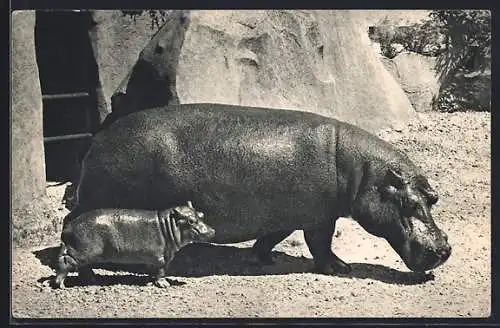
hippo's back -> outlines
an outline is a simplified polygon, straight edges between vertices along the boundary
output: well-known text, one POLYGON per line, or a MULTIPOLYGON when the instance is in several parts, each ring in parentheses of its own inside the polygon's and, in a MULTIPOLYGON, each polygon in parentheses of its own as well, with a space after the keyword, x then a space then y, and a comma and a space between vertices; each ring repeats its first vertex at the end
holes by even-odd
POLYGON ((151 209, 172 207, 189 199, 206 214, 207 223, 213 226, 217 232, 215 242, 229 242, 255 238, 260 233, 285 229, 292 230, 315 224, 334 215, 336 186, 335 150, 337 120, 305 112, 209 104, 189 104, 144 110, 121 118, 95 136, 91 147, 82 164, 82 172, 78 193, 78 203, 82 208, 116 207, 151 209))

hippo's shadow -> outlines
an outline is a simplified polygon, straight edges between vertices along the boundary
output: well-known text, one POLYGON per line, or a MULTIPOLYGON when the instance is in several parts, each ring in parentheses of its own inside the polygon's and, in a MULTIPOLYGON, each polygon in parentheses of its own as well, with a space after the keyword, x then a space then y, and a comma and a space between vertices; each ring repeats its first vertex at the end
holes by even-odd
MULTIPOLYGON (((68 275, 65 279, 64 283, 66 287, 72 287, 93 285, 102 286, 122 285, 139 286, 145 286, 152 283, 152 280, 149 276, 140 274, 119 274, 107 275, 95 274, 95 280, 91 283, 85 282, 80 279, 77 275, 68 275)), ((40 284, 48 284, 55 278, 55 274, 50 276, 42 277, 37 280, 40 284)), ((186 282, 174 279, 168 278, 167 279, 171 286, 178 286, 186 284, 186 282)))
MULTIPOLYGON (((276 261, 273 265, 263 265, 257 262, 251 248, 244 248, 226 245, 206 244, 199 243, 189 245, 180 250, 170 265, 167 274, 172 277, 199 277, 215 275, 253 276, 268 275, 279 275, 293 273, 305 273, 312 272, 314 265, 312 259, 303 257, 295 257, 280 251, 273 251, 273 256, 276 261)), ((410 285, 421 284, 433 278, 432 276, 410 272, 399 271, 382 265, 365 263, 350 263, 353 271, 347 275, 337 275, 341 277, 378 280, 384 283, 410 285)), ((111 275, 107 276, 97 275, 97 283, 104 285, 120 284, 143 285, 150 281, 149 277, 142 275, 124 274, 122 275, 111 275)), ((47 248, 33 252, 43 265, 47 265, 55 270, 55 267, 59 246, 47 248)), ((145 273, 143 268, 132 266, 122 270, 132 272, 145 273)), ((69 286, 74 283, 72 279, 79 279, 73 276, 68 276, 65 283, 69 286)), ((175 280, 171 283, 176 284, 175 280)))

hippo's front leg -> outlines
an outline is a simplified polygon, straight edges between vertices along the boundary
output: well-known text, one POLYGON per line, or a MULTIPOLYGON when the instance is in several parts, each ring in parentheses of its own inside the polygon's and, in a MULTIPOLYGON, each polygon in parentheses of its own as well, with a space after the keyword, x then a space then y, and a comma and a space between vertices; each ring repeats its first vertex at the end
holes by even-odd
POLYGON ((164 258, 166 257, 161 256, 158 260, 158 264, 156 265, 157 269, 157 270, 153 276, 153 284, 157 287, 161 288, 165 288, 170 286, 170 284, 166 278, 166 272, 171 261, 173 257, 171 257, 167 259, 164 258))
POLYGON ((331 249, 332 238, 335 228, 336 219, 328 220, 325 224, 318 228, 309 230, 304 230, 304 234, 305 240, 314 259, 315 263, 315 271, 326 274, 336 274, 334 273, 346 274, 350 273, 351 267, 335 255, 331 249))
POLYGON ((157 287, 161 288, 165 288, 170 286, 170 284, 166 278, 166 272, 165 268, 161 267, 162 268, 159 268, 154 278, 153 284, 157 287))

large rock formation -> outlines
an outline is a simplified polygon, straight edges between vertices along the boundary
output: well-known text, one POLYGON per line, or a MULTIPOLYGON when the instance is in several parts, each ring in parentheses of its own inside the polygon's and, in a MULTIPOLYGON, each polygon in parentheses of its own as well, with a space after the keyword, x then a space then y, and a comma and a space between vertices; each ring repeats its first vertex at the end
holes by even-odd
POLYGON ((34 35, 35 15, 34 11, 13 11, 12 16, 12 50, 11 54, 12 64, 12 76, 11 138, 12 167, 11 176, 12 187, 11 192, 12 210, 16 211, 27 207, 40 198, 45 195, 45 174, 42 109, 42 100, 38 69, 36 60, 34 35))
POLYGON ((387 127, 402 127, 415 113, 408 99, 394 78, 387 72, 370 47, 367 32, 351 11, 226 11, 208 11, 174 12, 142 52, 132 72, 115 92, 113 110, 116 116, 154 106, 175 103, 211 102, 296 109, 306 110, 352 122, 372 131, 387 127))
POLYGON ((383 62, 388 70, 397 80, 407 95, 412 105, 417 112, 424 112, 432 110, 433 100, 438 96, 440 85, 438 75, 435 70, 436 58, 408 52, 402 52, 392 59, 383 58, 383 62))
POLYGON ((48 231, 59 218, 53 214, 46 191, 43 132, 42 105, 42 97, 35 51, 34 29, 35 25, 35 11, 14 11, 12 15, 12 48, 11 53, 12 67, 11 76, 12 80, 11 133, 11 214, 12 241, 15 246, 39 244, 45 240, 48 231))
POLYGON ((98 108, 101 118, 101 122, 111 111, 111 96, 120 83, 127 75, 137 60, 141 51, 150 40, 155 31, 151 27, 151 23, 150 18, 145 15, 139 16, 134 20, 127 16, 124 16, 120 10, 99 10, 91 12, 93 24, 93 28, 89 32, 94 55, 97 65, 99 80, 99 84, 97 92, 98 98, 98 108))

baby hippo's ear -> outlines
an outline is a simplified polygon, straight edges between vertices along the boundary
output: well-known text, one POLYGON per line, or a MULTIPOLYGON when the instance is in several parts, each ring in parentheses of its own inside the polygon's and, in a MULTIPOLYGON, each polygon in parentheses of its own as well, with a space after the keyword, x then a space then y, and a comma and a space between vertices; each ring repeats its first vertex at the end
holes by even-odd
POLYGON ((196 214, 199 219, 202 219, 204 217, 204 213, 199 211, 196 211, 196 214))
POLYGON ((177 221, 183 220, 184 216, 179 207, 173 207, 171 211, 170 216, 176 220, 177 221))
POLYGON ((194 208, 191 201, 187 201, 187 206, 191 208, 191 209, 195 209, 194 208))

